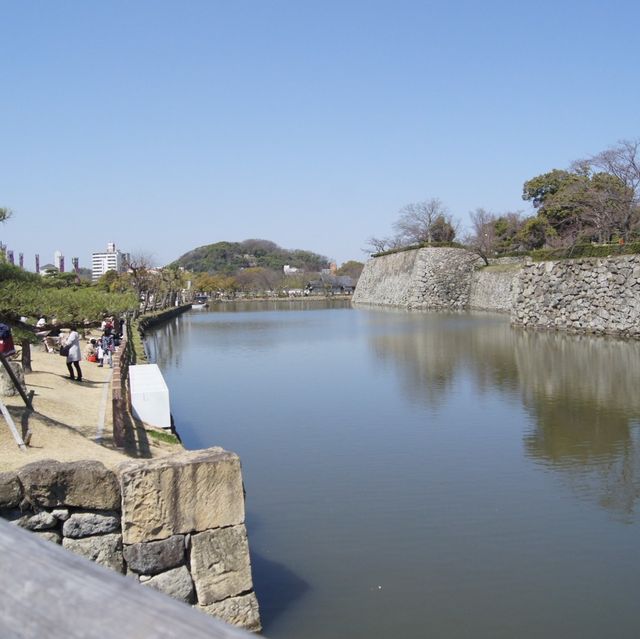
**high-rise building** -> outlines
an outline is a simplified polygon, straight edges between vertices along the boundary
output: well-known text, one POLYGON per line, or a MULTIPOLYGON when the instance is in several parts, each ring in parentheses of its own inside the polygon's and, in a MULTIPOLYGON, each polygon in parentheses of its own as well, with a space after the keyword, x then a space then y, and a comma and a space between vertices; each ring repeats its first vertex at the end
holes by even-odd
POLYGON ((109 271, 115 271, 120 274, 126 270, 129 259, 129 254, 120 251, 116 249, 115 243, 109 242, 107 245, 107 251, 99 253, 92 253, 92 281, 95 282, 106 273, 109 271))
POLYGON ((64 272, 64 257, 61 252, 62 251, 56 250, 54 254, 54 260, 53 265, 57 268, 59 272, 64 272))

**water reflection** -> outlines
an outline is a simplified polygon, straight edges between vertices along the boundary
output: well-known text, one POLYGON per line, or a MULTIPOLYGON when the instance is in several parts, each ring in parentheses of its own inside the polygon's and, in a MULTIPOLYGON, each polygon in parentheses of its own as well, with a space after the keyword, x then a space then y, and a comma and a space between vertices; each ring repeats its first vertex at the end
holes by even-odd
POLYGON ((370 347, 376 358, 395 367, 409 399, 437 409, 467 375, 480 393, 497 392, 519 400, 532 419, 532 426, 524 435, 525 454, 531 459, 560 474, 578 494, 586 496, 629 521, 634 511, 640 491, 640 473, 637 423, 640 416, 640 344, 611 338, 530 332, 512 328, 501 318, 489 315, 465 314, 408 314, 402 331, 379 331, 370 336, 370 347))
MULTIPOLYGON (((218 335, 226 333, 228 337, 227 347, 233 349, 243 342, 245 346, 274 347, 278 332, 284 337, 290 335, 296 324, 302 329, 309 325, 307 320, 294 321, 288 320, 285 327, 279 319, 276 311, 300 311, 350 309, 350 299, 282 299, 280 300, 222 302, 212 304, 208 310, 192 311, 154 329, 147 334, 145 342, 149 361, 156 363, 163 369, 181 368, 183 363, 182 346, 186 344, 191 334, 195 332, 194 339, 202 345, 203 360, 207 360, 207 334, 211 329, 212 317, 216 317, 215 328, 218 335), (247 314, 256 315, 255 319, 247 319, 247 314), (229 320, 219 320, 220 314, 229 320)), ((216 345, 217 349, 225 348, 225 340, 219 340, 216 345)))

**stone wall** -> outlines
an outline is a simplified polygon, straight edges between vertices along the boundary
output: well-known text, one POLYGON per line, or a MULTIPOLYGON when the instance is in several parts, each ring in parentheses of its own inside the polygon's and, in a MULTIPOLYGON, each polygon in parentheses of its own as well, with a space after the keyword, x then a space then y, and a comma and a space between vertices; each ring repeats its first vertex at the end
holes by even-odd
POLYGON ((391 306, 409 306, 413 299, 413 291, 416 285, 414 274, 418 250, 410 250, 376 258, 367 262, 359 279, 352 299, 354 303, 391 306))
POLYGON ((477 256, 463 249, 441 248, 423 248, 375 258, 367 262, 353 298, 354 303, 400 306, 407 308, 466 309, 510 312, 512 324, 537 328, 640 338, 640 256, 635 255, 604 258, 589 258, 535 263, 519 258, 492 260, 490 266, 485 268, 477 256))
POLYGON ((515 282, 523 262, 522 258, 516 261, 510 258, 492 260, 490 266, 481 268, 475 271, 471 275, 470 291, 468 308, 472 310, 482 310, 506 313, 510 313, 513 305, 513 296, 515 288, 515 282))
POLYGON ((357 285, 353 298, 354 303, 422 308, 461 309, 467 307, 469 298, 471 274, 481 258, 465 250, 454 248, 423 248, 396 253, 375 258, 367 262, 357 285))
POLYGON ((633 255, 607 258, 590 258, 525 264, 517 278, 511 319, 514 324, 529 327, 601 334, 614 334, 622 336, 640 337, 640 256, 633 255))
POLYGON ((86 557, 228 622, 252 630, 260 630, 258 605, 253 589, 249 551, 244 519, 244 497, 239 457, 220 448, 181 453, 158 459, 126 462, 113 471, 94 461, 62 463, 49 459, 27 465, 16 472, 0 473, 0 514, 8 520, 72 551, 86 557))
POLYGON ((476 255, 464 249, 452 248, 426 248, 418 250, 414 272, 415 285, 413 292, 412 308, 425 308, 459 310, 468 308, 471 286, 471 277, 476 267, 481 263, 481 259, 476 255))

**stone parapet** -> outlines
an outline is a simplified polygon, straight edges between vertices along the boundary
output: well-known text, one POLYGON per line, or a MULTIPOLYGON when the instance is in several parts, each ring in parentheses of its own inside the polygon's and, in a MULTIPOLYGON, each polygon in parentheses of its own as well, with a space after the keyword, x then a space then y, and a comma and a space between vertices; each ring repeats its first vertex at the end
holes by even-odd
POLYGON ((0 515, 37 535, 118 572, 128 574, 142 583, 231 623, 253 630, 260 630, 259 610, 253 589, 249 550, 244 520, 244 495, 239 456, 219 448, 203 450, 184 452, 154 460, 127 462, 113 472, 96 461, 61 463, 50 459, 30 464, 15 472, 0 473, 0 515))
POLYGON ((244 499, 239 456, 219 448, 212 448, 204 450, 183 452, 154 460, 127 462, 118 469, 122 493, 124 542, 128 544, 158 540, 177 535, 244 523, 244 499))

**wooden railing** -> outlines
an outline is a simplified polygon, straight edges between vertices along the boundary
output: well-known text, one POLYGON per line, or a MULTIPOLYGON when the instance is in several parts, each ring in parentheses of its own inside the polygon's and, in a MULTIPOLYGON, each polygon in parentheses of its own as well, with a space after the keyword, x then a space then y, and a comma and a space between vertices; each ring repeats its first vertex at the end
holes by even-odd
POLYGON ((255 639, 255 635, 229 625, 139 583, 133 578, 123 576, 5 521, 0 519, 0 637, 23 639, 153 639, 255 639))

